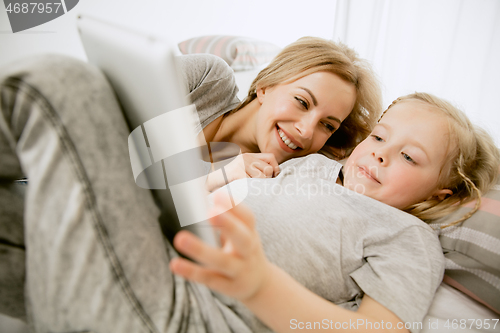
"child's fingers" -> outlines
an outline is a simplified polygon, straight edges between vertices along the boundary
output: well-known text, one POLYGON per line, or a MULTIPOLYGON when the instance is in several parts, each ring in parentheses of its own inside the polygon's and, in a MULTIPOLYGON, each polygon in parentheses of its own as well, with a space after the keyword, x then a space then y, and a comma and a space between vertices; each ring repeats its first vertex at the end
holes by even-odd
POLYGON ((233 207, 228 213, 232 214, 243 222, 244 222, 246 226, 252 230, 255 228, 255 218, 252 211, 249 207, 242 203, 241 203, 233 207))
POLYGON ((219 227, 221 234, 226 241, 230 241, 232 246, 232 250, 236 251, 237 255, 243 258, 247 257, 251 253, 254 244, 253 237, 255 236, 252 230, 236 216, 227 212, 226 213, 216 216, 210 220, 211 224, 219 227))
POLYGON ((201 264, 209 268, 216 270, 220 273, 228 276, 233 277, 238 270, 240 263, 237 258, 227 253, 225 253, 219 248, 215 248, 208 245, 192 234, 186 231, 181 231, 174 237, 174 247, 181 253, 201 264))
POLYGON ((201 266, 188 260, 181 258, 173 258, 170 263, 170 268, 173 273, 181 276, 189 280, 196 282, 201 283, 212 289, 217 291, 224 292, 224 288, 228 286, 230 281, 228 278, 216 272, 201 266))
MULTIPOLYGON (((255 219, 253 214, 250 208, 245 205, 241 203, 226 212, 227 213, 232 214, 238 218, 246 225, 252 230, 255 228, 255 219)), ((223 193, 217 192, 214 195, 214 200, 215 206, 223 207, 225 202, 226 198, 223 193)))

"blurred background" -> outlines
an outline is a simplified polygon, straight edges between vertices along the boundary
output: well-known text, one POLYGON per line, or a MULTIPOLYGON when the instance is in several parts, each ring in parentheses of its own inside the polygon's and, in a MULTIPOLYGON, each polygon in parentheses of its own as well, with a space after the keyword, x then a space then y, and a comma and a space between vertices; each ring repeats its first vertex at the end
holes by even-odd
MULTIPOLYGON (((396 97, 416 91, 429 92, 447 99, 465 111, 474 122, 488 130, 500 147, 500 107, 497 103, 500 95, 500 1, 496 0, 308 0, 255 0, 251 1, 231 0, 197 0, 175 1, 145 0, 140 1, 122 0, 81 0, 76 7, 63 16, 39 26, 14 34, 11 30, 4 4, 0 6, 0 67, 25 56, 49 52, 67 54, 82 59, 86 58, 76 30, 76 17, 80 14, 86 14, 167 38, 176 43, 196 36, 218 34, 251 37, 270 42, 282 47, 303 36, 316 36, 343 42, 356 49, 360 55, 371 62, 383 83, 384 103, 388 106, 396 97)), ((14 326, 7 327, 0 320, 0 332, 16 332, 14 326)))
POLYGON ((122 0, 81 0, 76 7, 63 16, 47 23, 16 34, 12 34, 4 6, 0 6, 0 65, 30 54, 56 52, 68 54, 85 60, 85 55, 77 34, 75 22, 78 14, 85 13, 154 34, 164 36, 177 43, 186 39, 203 35, 220 34, 252 37, 273 43, 282 47, 303 36, 315 36, 342 41, 353 47, 373 64, 384 86, 384 101, 387 106, 398 96, 417 91, 426 91, 448 99, 466 111, 473 121, 488 129, 500 147, 500 108, 497 102, 500 92, 500 1, 496 0, 310 0, 306 2, 299 0, 256 0, 252 1, 230 0, 197 0, 175 1, 144 0, 140 1, 122 0))

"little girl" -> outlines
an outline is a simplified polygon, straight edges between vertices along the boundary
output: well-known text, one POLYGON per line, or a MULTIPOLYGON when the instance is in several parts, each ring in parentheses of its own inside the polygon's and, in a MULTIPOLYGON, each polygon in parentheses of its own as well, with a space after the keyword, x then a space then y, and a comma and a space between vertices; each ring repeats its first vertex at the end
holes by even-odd
MULTIPOLYGON (((222 303, 230 307, 254 332, 275 331, 346 329, 361 332, 388 329, 417 332, 426 324, 422 322, 443 275, 443 258, 440 245, 432 229, 420 220, 403 211, 425 220, 438 218, 474 199, 480 204, 480 196, 495 182, 500 160, 500 155, 491 138, 480 129, 473 127, 465 115, 448 103, 429 94, 417 93, 396 99, 386 111, 368 138, 357 146, 343 166, 318 154, 282 163, 282 173, 274 179, 249 179, 251 191, 244 201, 251 209, 241 205, 211 220, 221 233, 222 248, 211 248, 186 231, 177 234, 173 244, 179 251, 198 263, 175 257, 170 265, 173 272, 238 300, 238 303, 218 295, 222 303)), ((236 196, 241 180, 232 184, 231 191, 236 196)))

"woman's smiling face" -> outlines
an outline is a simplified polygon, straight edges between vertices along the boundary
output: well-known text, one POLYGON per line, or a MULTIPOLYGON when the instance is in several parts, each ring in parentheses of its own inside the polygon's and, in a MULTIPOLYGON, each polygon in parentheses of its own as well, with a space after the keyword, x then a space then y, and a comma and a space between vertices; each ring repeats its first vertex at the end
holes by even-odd
POLYGON ((257 143, 261 153, 273 153, 279 164, 293 157, 304 156, 319 151, 324 145, 328 139, 350 113, 353 108, 356 97, 356 90, 354 85, 343 80, 336 75, 328 72, 318 72, 306 76, 290 83, 281 84, 263 89, 257 88, 257 99, 260 105, 258 113, 255 132, 257 143))

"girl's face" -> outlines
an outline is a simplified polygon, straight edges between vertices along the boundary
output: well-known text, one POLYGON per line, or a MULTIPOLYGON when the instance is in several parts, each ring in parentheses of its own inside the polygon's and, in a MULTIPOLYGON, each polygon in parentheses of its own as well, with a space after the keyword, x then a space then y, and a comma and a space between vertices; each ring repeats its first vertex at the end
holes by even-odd
POLYGON ((431 107, 423 102, 415 100, 407 100, 399 103, 390 108, 373 130, 370 136, 357 146, 347 161, 344 170, 344 186, 356 192, 363 194, 397 208, 402 209, 433 197, 442 200, 453 191, 438 188, 438 180, 445 164, 449 146, 448 123, 445 117, 432 111, 431 107))
POLYGON ((323 147, 327 140, 349 114, 354 106, 356 95, 355 87, 334 74, 326 72, 318 72, 306 76, 291 83, 282 84, 264 89, 257 89, 257 99, 260 104, 255 130, 257 144, 261 153, 273 153, 279 163, 294 157, 302 156, 317 152, 323 147))

